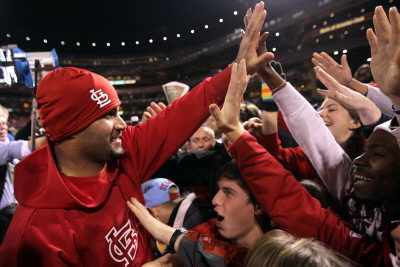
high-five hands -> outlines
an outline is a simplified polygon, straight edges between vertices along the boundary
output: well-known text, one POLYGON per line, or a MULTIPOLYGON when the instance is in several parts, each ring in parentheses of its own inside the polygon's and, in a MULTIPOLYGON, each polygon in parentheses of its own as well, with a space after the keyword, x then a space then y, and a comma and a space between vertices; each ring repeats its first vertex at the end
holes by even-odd
MULTIPOLYGON (((253 14, 250 8, 246 15, 245 20, 246 32, 241 34, 243 38, 240 46, 237 58, 235 62, 238 63, 242 59, 246 60, 247 73, 252 75, 256 73, 260 68, 265 66, 266 63, 274 58, 273 54, 266 51, 262 51, 258 50, 259 46, 260 31, 264 23, 265 18, 267 13, 264 9, 264 2, 261 2, 256 5, 253 14)), ((262 38, 266 38, 264 33, 262 38)))

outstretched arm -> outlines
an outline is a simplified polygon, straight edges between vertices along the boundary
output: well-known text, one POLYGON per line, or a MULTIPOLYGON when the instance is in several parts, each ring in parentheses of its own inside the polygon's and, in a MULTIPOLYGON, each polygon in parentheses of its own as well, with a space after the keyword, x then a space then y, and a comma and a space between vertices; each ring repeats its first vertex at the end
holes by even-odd
MULTIPOLYGON (((301 94, 288 83, 268 64, 257 72, 270 87, 275 101, 283 115, 286 123, 292 135, 304 151, 331 194, 336 200, 341 201, 347 190, 351 184, 351 177, 349 173, 352 167, 352 162, 345 152, 335 140, 331 133, 315 110, 301 94)), ((266 39, 264 34, 260 39, 259 45, 259 49, 266 50, 265 45, 266 39)))
MULTIPOLYGON (((389 20, 382 7, 378 6, 375 11, 375 14, 373 19, 375 32, 371 29, 367 29, 367 36, 371 49, 371 70, 374 78, 380 89, 391 99, 395 109, 400 110, 400 28, 400 15, 396 7, 392 7, 389 11, 389 20)), ((400 115, 396 113, 397 120, 400 121, 400 115)))
MULTIPOLYGON (((175 229, 159 221, 152 216, 148 211, 137 199, 131 197, 131 201, 127 201, 127 204, 130 209, 135 215, 146 229, 156 240, 160 241, 165 244, 169 244, 171 238, 175 231, 175 229)), ((184 234, 181 234, 177 239, 174 248, 176 252, 179 247, 180 242, 184 234)))

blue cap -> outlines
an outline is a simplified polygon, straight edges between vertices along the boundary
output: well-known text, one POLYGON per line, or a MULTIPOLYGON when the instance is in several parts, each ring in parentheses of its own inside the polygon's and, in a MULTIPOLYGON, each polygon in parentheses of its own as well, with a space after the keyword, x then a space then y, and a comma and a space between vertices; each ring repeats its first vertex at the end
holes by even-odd
POLYGON ((156 178, 147 181, 141 185, 142 190, 146 203, 146 207, 149 208, 168 202, 175 199, 180 198, 179 188, 171 181, 165 178, 156 178), (169 187, 174 186, 178 189, 178 193, 169 195, 169 187))

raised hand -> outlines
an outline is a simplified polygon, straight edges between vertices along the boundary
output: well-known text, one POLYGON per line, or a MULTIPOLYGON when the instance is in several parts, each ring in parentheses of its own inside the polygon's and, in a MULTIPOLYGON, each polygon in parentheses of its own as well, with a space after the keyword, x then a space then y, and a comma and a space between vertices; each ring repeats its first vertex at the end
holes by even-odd
MULTIPOLYGON (((272 67, 270 63, 274 56, 272 53, 267 52, 266 45, 266 41, 268 37, 269 33, 266 32, 259 36, 256 51, 258 56, 270 54, 271 55, 257 71, 257 75, 260 79, 265 81, 271 89, 276 89, 285 85, 285 79, 279 75, 273 67, 272 67)), ((249 8, 244 18, 244 22, 245 26, 247 32, 250 26, 250 22, 253 18, 254 13, 249 8)), ((243 38, 245 38, 247 34, 243 31, 242 34, 243 38)))
POLYGON ((348 64, 346 55, 341 56, 341 64, 339 64, 331 57, 326 53, 324 52, 320 53, 320 54, 315 52, 313 55, 312 61, 314 65, 321 68, 322 69, 336 80, 341 84, 347 86, 352 80, 352 75, 351 70, 348 64))
POLYGON ((140 123, 144 123, 145 122, 151 117, 156 115, 162 111, 162 110, 166 109, 166 105, 161 102, 160 101, 157 105, 155 102, 151 102, 150 106, 148 106, 146 110, 143 114, 142 119, 141 117, 140 123))
POLYGON ((328 90, 324 90, 318 89, 318 91, 322 96, 329 97, 337 101, 347 108, 356 110, 360 117, 361 122, 365 125, 369 125, 374 123, 379 120, 381 116, 381 112, 377 106, 370 100, 361 94, 350 89, 342 85, 331 76, 318 66, 314 68, 317 78, 326 86, 328 90))
POLYGON ((265 53, 257 53, 258 44, 260 35, 260 32, 266 16, 266 12, 264 9, 264 2, 261 2, 256 5, 253 14, 249 8, 246 17, 250 12, 250 14, 247 20, 246 28, 246 32, 242 34, 243 38, 241 42, 237 58, 235 62, 239 63, 238 62, 242 59, 246 59, 247 74, 253 74, 257 72, 259 68, 263 66, 270 60, 274 58, 274 55, 265 51, 265 53))
POLYGON ((383 8, 380 6, 375 9, 375 14, 373 19, 375 32, 371 29, 367 29, 367 36, 371 49, 371 69, 374 79, 383 93, 390 97, 397 110, 400 109, 400 27, 400 15, 396 7, 392 7, 389 11, 389 20, 386 15, 383 8))
POLYGON ((228 89, 222 109, 220 111, 216 104, 211 104, 209 108, 211 114, 215 119, 218 127, 221 132, 226 134, 231 142, 232 144, 240 137, 244 130, 243 126, 239 122, 240 105, 242 97, 245 91, 247 85, 250 78, 246 71, 246 60, 242 59, 239 64, 235 63, 232 64, 232 71, 230 83, 228 89))

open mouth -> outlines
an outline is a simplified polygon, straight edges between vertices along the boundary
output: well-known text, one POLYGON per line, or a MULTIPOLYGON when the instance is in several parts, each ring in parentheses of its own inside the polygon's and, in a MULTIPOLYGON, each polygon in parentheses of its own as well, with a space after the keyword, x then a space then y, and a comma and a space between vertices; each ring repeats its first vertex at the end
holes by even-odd
POLYGON ((119 138, 113 138, 111 142, 113 144, 120 144, 121 143, 119 138))
POLYGON ((121 143, 121 141, 119 137, 121 136, 119 135, 117 136, 115 136, 111 138, 111 143, 121 143))
POLYGON ((353 180, 354 183, 372 182, 373 181, 372 179, 365 176, 359 174, 355 174, 353 180))
POLYGON ((219 215, 217 217, 217 221, 218 221, 222 222, 224 219, 225 218, 219 215))

